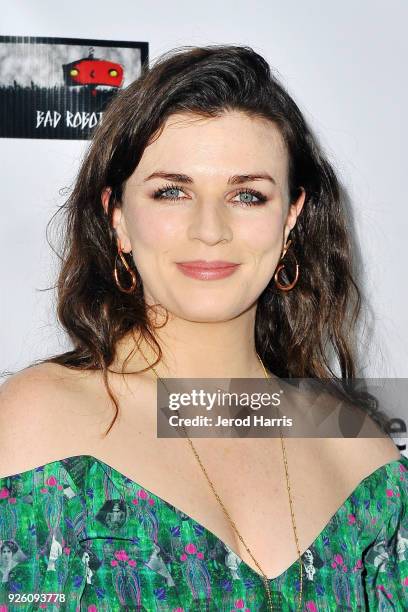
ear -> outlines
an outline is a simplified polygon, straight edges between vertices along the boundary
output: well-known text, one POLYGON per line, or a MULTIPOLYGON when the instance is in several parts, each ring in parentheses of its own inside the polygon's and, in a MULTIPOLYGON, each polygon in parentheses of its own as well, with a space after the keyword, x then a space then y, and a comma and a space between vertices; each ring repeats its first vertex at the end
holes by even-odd
MULTIPOLYGON (((112 226, 117 238, 118 247, 120 245, 122 250, 125 252, 130 252, 132 248, 129 238, 127 234, 125 220, 121 208, 115 207, 113 211, 112 226)), ((108 212, 109 200, 112 192, 111 187, 105 187, 102 191, 101 195, 101 199, 106 215, 108 212)))
POLYGON ((297 217, 298 217, 303 207, 306 196, 306 192, 304 188, 300 187, 301 191, 300 195, 295 202, 291 204, 289 210, 286 221, 284 233, 284 244, 286 244, 288 236, 290 232, 296 224, 297 217))
POLYGON ((104 208, 106 215, 108 212, 108 208, 109 200, 111 193, 111 187, 105 187, 102 191, 101 198, 102 204, 104 208))

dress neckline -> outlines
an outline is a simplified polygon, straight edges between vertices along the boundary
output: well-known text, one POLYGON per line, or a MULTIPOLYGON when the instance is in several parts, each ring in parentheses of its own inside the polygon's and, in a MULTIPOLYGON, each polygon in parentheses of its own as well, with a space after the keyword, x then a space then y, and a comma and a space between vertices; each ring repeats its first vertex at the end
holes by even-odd
MULTIPOLYGON (((178 516, 177 512, 184 514, 188 520, 192 521, 204 532, 210 535, 224 545, 225 548, 232 551, 247 570, 259 579, 264 580, 259 572, 255 570, 245 561, 240 556, 240 555, 210 529, 205 526, 183 510, 155 493, 124 474, 106 462, 92 455, 86 454, 80 454, 53 461, 17 474, 3 477, 0 478, 0 482, 8 478, 16 476, 23 476, 34 471, 40 471, 45 467, 49 467, 55 464, 63 464, 71 460, 83 458, 90 459, 99 464, 108 477, 112 479, 117 489, 127 497, 130 495, 129 488, 123 486, 126 482, 145 491, 151 498, 159 503, 164 504, 173 512, 178 516)), ((400 458, 389 461, 377 468, 361 480, 332 515, 328 520, 323 528, 313 541, 305 549, 301 554, 301 558, 307 550, 315 545, 319 540, 323 538, 332 523, 350 501, 352 497, 356 495, 365 484, 375 478, 383 472, 387 472, 394 466, 400 464, 406 468, 402 471, 408 471, 408 457, 401 454, 400 458)), ((271 584, 281 579, 292 570, 300 562, 298 558, 278 575, 267 580, 271 584)))
MULTIPOLYGON (((183 510, 127 476, 102 460, 90 455, 85 455, 98 463, 107 474, 113 478, 114 483, 119 490, 126 482, 145 491, 149 496, 157 502, 165 505, 173 512, 177 515, 177 511, 185 515, 188 520, 192 521, 205 533, 209 534, 225 546, 226 550, 231 550, 242 564, 254 575, 263 580, 261 574, 250 566, 247 562, 242 559, 240 555, 210 529, 205 526, 183 510)), ((395 464, 401 464, 405 467, 405 471, 408 471, 408 457, 401 454, 400 458, 389 461, 373 471, 361 480, 332 515, 328 520, 323 528, 313 541, 301 553, 301 558, 308 549, 316 544, 325 535, 332 523, 350 501, 353 496, 369 481, 375 479, 380 473, 389 471, 395 464)), ((299 562, 298 558, 278 575, 272 578, 268 577, 268 582, 272 584, 281 579, 287 574, 292 571, 299 562)), ((125 496, 129 496, 129 489, 125 489, 123 492, 125 496)))

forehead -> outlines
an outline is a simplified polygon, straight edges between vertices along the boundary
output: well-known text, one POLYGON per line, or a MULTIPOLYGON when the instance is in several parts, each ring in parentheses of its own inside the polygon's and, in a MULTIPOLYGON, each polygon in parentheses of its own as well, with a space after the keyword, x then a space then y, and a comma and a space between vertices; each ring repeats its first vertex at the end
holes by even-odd
POLYGON ((152 138, 152 142, 146 148, 135 172, 135 178, 144 178, 147 174, 157 170, 180 172, 191 175, 195 179, 210 177, 223 181, 232 174, 249 174, 261 171, 270 172, 279 183, 284 185, 287 171, 287 150, 282 136, 276 124, 263 118, 255 118, 239 111, 229 111, 218 117, 209 118, 190 113, 179 113, 171 115, 164 124, 161 131, 152 138))

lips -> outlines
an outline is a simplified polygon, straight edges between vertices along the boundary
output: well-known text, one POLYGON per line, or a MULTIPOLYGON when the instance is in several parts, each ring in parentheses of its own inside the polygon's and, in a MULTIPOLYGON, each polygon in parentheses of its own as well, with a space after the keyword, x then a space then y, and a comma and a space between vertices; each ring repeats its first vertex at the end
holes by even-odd
POLYGON ((234 273, 240 264, 235 264, 231 262, 221 261, 191 261, 189 262, 179 262, 176 264, 179 270, 185 275, 194 279, 207 281, 212 280, 216 280, 228 277, 234 273))
POLYGON ((197 261, 177 262, 178 266, 179 265, 190 268, 207 270, 220 269, 230 268, 239 265, 235 263, 226 261, 221 261, 219 260, 213 261, 195 260, 197 261))

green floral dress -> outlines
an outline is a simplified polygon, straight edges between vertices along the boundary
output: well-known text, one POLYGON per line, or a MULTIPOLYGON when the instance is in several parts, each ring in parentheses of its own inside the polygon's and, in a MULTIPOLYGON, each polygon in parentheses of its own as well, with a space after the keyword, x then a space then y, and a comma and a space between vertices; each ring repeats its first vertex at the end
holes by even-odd
MULTIPOLYGON (((128 478, 102 461, 88 455, 79 455, 48 463, 40 467, 0 479, 0 612, 35 610, 85 612, 136 610, 152 612, 268 612, 268 600, 261 577, 212 532, 168 502, 128 478)), ((386 463, 361 481, 302 556, 303 574, 302 612, 345 611, 408 611, 408 458, 402 455, 399 459, 386 463)), ((269 581, 275 611, 296 611, 300 586, 298 559, 279 576, 269 581)))

